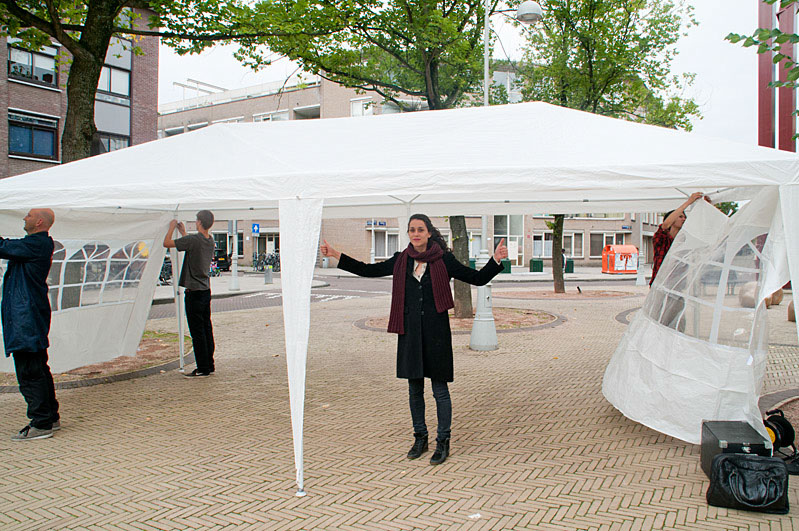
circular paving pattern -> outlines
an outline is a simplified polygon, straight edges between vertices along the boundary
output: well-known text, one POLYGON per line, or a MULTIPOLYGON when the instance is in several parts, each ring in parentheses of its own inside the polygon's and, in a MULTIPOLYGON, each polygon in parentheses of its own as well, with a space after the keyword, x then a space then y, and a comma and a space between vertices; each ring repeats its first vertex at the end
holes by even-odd
POLYGON ((642 295, 631 292, 608 290, 581 289, 579 292, 577 289, 569 289, 564 293, 556 293, 551 289, 546 290, 522 290, 498 292, 494 290, 493 295, 494 298, 502 298, 532 300, 585 300, 603 298, 618 298, 637 297, 642 295))
MULTIPOLYGON (((495 307, 493 313, 497 333, 504 333, 542 329, 555 327, 565 322, 567 318, 548 312, 539 310, 495 307)), ((388 321, 388 316, 361 319, 353 323, 357 328, 386 333, 388 321)), ((455 319, 450 313, 450 325, 453 334, 470 334, 474 318, 455 319)))

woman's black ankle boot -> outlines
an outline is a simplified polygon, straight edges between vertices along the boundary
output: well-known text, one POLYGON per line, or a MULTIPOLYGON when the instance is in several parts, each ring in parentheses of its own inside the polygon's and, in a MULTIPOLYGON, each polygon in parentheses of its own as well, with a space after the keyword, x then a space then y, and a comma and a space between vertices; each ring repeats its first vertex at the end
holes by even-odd
POLYGON ((436 448, 433 455, 430 460, 430 465, 438 465, 443 463, 447 458, 449 454, 450 442, 450 438, 441 440, 437 439, 436 442, 436 448))
POLYGON ((424 434, 414 433, 415 441, 410 451, 408 452, 407 457, 409 459, 415 459, 419 458, 422 454, 428 450, 428 435, 424 434))

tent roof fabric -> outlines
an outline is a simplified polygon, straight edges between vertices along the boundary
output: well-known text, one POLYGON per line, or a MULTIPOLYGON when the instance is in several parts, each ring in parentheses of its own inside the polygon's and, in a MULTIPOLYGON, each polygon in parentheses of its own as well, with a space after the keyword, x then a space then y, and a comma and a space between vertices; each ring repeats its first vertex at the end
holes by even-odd
POLYGON ((193 212, 200 208, 253 210, 276 209, 279 198, 324 198, 325 217, 349 217, 355 215, 407 215, 409 208, 435 214, 476 214, 500 211, 567 213, 601 211, 647 211, 667 208, 693 191, 716 192, 731 188, 741 190, 737 197, 744 199, 763 186, 799 183, 799 158, 795 154, 619 120, 541 103, 520 104, 354 118, 257 123, 222 124, 0 181, 0 210, 17 209, 40 204, 58 208, 145 209, 193 212))

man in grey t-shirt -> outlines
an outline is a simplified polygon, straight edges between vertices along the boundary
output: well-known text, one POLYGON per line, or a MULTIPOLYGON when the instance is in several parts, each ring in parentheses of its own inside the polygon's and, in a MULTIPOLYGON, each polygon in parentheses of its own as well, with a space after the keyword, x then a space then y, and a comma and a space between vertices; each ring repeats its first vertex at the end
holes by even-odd
POLYGON ((196 224, 198 233, 188 235, 183 224, 172 219, 163 243, 166 248, 175 248, 179 251, 185 251, 183 266, 180 274, 179 285, 186 289, 185 300, 186 315, 192 340, 196 369, 183 376, 191 378, 208 376, 215 371, 213 354, 215 349, 211 319, 210 303, 211 299, 209 272, 214 253, 214 241, 208 232, 214 223, 214 216, 209 210, 202 210, 197 213, 196 224), (182 236, 175 240, 171 239, 176 227, 182 236))

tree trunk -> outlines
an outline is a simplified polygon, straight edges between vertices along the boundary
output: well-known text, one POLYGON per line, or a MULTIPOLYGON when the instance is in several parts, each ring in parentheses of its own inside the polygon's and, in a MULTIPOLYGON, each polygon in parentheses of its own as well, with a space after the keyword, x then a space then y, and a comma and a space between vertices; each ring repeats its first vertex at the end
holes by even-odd
POLYGON ((94 115, 95 96, 99 79, 112 36, 114 35, 115 19, 124 5, 124 0, 94 0, 87 3, 88 8, 83 30, 76 46, 69 47, 73 57, 67 84, 67 96, 68 104, 61 145, 61 157, 63 162, 70 162, 91 156, 92 140, 96 130, 94 115))
POLYGON ((102 66, 102 61, 98 62, 88 54, 75 56, 71 66, 67 84, 68 105, 61 143, 61 160, 66 163, 85 158, 90 156, 92 138, 96 131, 94 115, 95 94, 102 66))
MULTIPOLYGON (((469 262, 468 249, 468 235, 466 229, 465 216, 449 216, 452 239, 452 251, 454 256, 463 264, 468 266, 469 262)), ((455 279, 454 284, 454 316, 458 318, 471 318, 473 315, 471 293, 471 286, 455 279)))
POLYGON ((563 233, 564 221, 564 214, 554 215, 553 232, 552 261, 554 288, 554 293, 565 293, 564 278, 564 272, 565 258, 562 252, 563 233))

